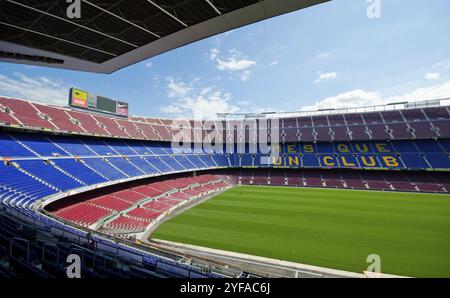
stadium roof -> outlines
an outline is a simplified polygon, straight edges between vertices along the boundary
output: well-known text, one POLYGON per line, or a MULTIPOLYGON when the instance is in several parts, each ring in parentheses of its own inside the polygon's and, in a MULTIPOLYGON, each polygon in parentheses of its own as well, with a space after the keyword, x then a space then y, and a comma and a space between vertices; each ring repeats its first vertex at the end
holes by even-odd
POLYGON ((0 61, 46 66, 102 73, 110 73, 132 64, 196 41, 252 23, 328 1, 331 0, 292 0, 288 1, 272 0, 102 0, 81 0, 81 18, 69 18, 67 14, 68 8, 74 1, 51 0, 0 0, 0 61))

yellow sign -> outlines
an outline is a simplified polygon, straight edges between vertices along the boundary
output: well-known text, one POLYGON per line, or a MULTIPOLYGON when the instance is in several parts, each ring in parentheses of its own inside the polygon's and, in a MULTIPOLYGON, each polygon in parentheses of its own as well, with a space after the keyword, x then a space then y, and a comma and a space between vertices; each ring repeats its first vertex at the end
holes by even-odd
POLYGON ((73 88, 72 90, 71 99, 71 104, 75 106, 84 107, 82 108, 87 108, 87 103, 88 93, 84 91, 73 88))

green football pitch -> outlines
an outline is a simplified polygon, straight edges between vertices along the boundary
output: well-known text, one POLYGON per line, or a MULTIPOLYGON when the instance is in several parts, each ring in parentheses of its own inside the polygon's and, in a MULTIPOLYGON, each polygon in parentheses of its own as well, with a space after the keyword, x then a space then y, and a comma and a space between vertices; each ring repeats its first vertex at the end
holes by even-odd
POLYGON ((227 191, 177 216, 163 224, 152 234, 152 238, 161 239, 230 251, 362 273, 369 265, 366 261, 368 255, 377 253, 381 258, 381 269, 383 273, 421 277, 450 277, 450 195, 444 195, 341 190, 298 188, 242 186, 227 191))

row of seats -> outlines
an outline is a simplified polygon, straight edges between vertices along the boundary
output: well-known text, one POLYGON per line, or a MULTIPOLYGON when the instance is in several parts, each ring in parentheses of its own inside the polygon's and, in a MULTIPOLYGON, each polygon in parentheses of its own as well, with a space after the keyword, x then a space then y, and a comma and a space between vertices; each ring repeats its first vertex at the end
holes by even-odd
POLYGON ((450 173, 446 172, 415 172, 397 171, 393 172, 383 171, 366 171, 344 170, 300 170, 264 169, 242 169, 224 173, 234 178, 235 183, 257 185, 296 186, 304 187, 333 188, 392 191, 428 192, 443 193, 448 193, 450 190, 450 173))
POLYGON ((450 153, 450 139, 444 139, 439 141, 431 140, 399 141, 383 142, 384 141, 370 142, 340 142, 300 143, 284 143, 279 146, 279 153, 343 153, 378 153, 382 154, 393 153, 450 153))
POLYGON ((229 186, 223 177, 212 175, 204 175, 200 178, 194 177, 187 177, 155 182, 145 182, 135 186, 117 190, 109 191, 106 193, 101 191, 97 194, 83 194, 48 205, 47 210, 56 216, 83 226, 87 227, 96 223, 103 219, 120 213, 120 216, 105 225, 105 228, 117 230, 125 230, 132 233, 134 229, 141 230, 147 226, 154 220, 177 205, 194 197, 211 191, 229 186), (191 189, 196 190, 196 195, 191 195, 184 192, 191 189))
POLYGON ((447 107, 437 107, 435 108, 411 109, 353 114, 341 114, 281 119, 283 129, 283 133, 282 137, 285 142, 307 141, 326 141, 373 140, 430 138, 439 137, 447 137, 450 132, 450 125, 447 121, 449 114, 447 107))
POLYGON ((229 186, 229 184, 223 181, 201 185, 181 190, 159 198, 143 205, 130 211, 105 225, 105 228, 114 230, 114 233, 134 233, 143 231, 155 220, 160 217, 173 208, 183 202, 195 197, 202 196, 206 194, 229 186))
MULTIPOLYGON (((204 166, 210 164, 226 164, 228 160, 219 158, 221 153, 253 153, 255 147, 248 144, 238 148, 211 148, 205 147, 200 149, 187 147, 180 150, 169 143, 127 140, 100 139, 54 136, 50 135, 18 133, 0 133, 0 157, 32 157, 36 156, 53 157, 75 156, 84 157, 100 156, 104 157, 113 156, 156 156, 167 155, 212 154, 219 153, 219 155, 212 160, 201 158, 188 161, 179 158, 179 163, 190 166, 197 165, 204 166)), ((283 143, 277 148, 273 148, 272 152, 277 150, 281 153, 450 153, 450 139, 435 140, 427 140, 403 141, 349 142, 321 142, 313 143, 309 142, 283 143)), ((260 146, 257 150, 261 151, 264 147, 260 146)))
POLYGON ((0 97, 0 122, 7 125, 21 126, 74 133, 96 135, 101 136, 131 138, 155 140, 171 140, 173 135, 170 127, 157 119, 150 119, 138 118, 140 122, 132 121, 122 118, 114 118, 106 116, 91 114, 86 112, 76 111, 69 109, 56 107, 10 98, 0 97))
POLYGON ((240 156, 235 156, 232 165, 238 167, 275 167, 298 168, 356 168, 373 169, 377 168, 390 169, 450 169, 450 158, 448 154, 408 154, 403 154, 283 154, 277 157, 273 157, 262 155, 252 155, 248 154, 240 156))
POLYGON ((136 233, 145 230, 149 224, 149 222, 132 218, 125 216, 119 216, 118 218, 114 220, 106 226, 107 228, 120 231, 125 231, 128 233, 136 233))
MULTIPOLYGON (((154 251, 144 254, 142 263, 130 257, 126 258, 117 254, 117 249, 107 249, 105 245, 96 245, 91 238, 67 237, 51 231, 50 227, 28 222, 14 216, 0 209, 0 254, 2 261, 0 265, 0 277, 27 278, 67 278, 67 256, 75 254, 82 259, 80 271, 81 276, 88 279, 109 278, 146 278, 163 277, 156 272, 154 251)), ((118 248, 120 244, 114 244, 108 248, 118 248)), ((174 255, 175 260, 180 258, 174 255)))
MULTIPOLYGON (((222 140, 233 138, 239 141, 253 139, 257 139, 258 132, 251 128, 253 124, 248 121, 222 121, 213 123, 194 121, 177 121, 139 117, 122 118, 106 116, 56 107, 15 99, 0 97, 0 123, 7 125, 15 125, 75 133, 101 136, 161 141, 171 141, 183 128, 188 130, 192 141, 204 140, 206 134, 217 127, 218 138, 222 140), (234 130, 226 130, 227 126, 236 128, 239 133, 234 130)), ((355 141, 397 139, 417 139, 439 137, 443 138, 450 137, 450 115, 447 107, 433 107, 427 108, 398 110, 362 113, 356 114, 340 114, 276 119, 277 123, 271 123, 272 127, 279 129, 280 140, 286 142, 335 141, 355 141)))

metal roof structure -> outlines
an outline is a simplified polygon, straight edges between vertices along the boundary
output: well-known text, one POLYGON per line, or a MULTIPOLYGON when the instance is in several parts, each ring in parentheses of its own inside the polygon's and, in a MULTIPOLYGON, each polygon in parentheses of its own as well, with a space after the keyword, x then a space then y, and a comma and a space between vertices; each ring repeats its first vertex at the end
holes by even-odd
POLYGON ((147 0, 0 0, 0 61, 45 66, 101 73, 111 73, 124 67, 199 40, 256 22, 325 2, 330 0, 147 0), (68 12, 75 11, 79 8, 80 15, 72 15, 68 12))

